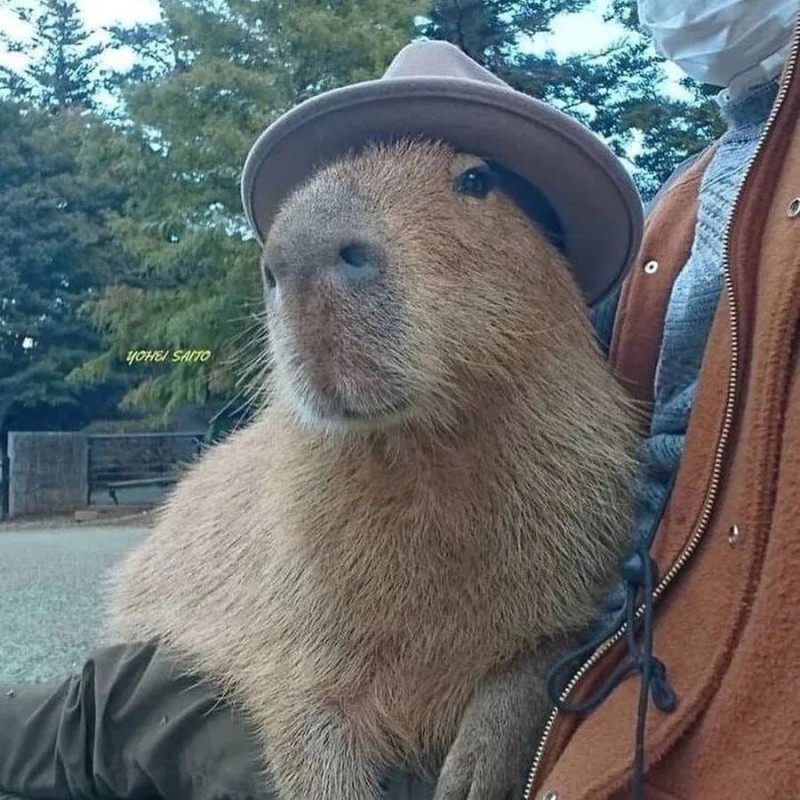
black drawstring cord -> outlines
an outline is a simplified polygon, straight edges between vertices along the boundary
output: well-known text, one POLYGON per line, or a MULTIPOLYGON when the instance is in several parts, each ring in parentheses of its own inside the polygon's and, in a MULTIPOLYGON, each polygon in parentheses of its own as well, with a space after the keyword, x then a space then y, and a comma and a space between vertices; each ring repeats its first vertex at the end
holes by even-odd
MULTIPOLYGON (((559 700, 568 682, 580 667, 608 637, 607 629, 603 629, 579 648, 562 657, 552 666, 547 679, 547 689, 551 703, 562 713, 585 715, 589 713, 602 703, 619 683, 633 671, 630 665, 620 665, 590 698, 580 703, 570 704, 559 700)), ((618 629, 622 623, 627 611, 627 603, 615 617, 612 629, 618 629)))
POLYGON ((644 548, 640 548, 623 565, 623 576, 628 580, 628 646, 630 655, 642 675, 638 707, 636 731, 636 743, 631 796, 632 800, 641 800, 643 793, 646 718, 650 696, 659 710, 666 713, 674 710, 677 704, 677 697, 666 677, 666 667, 653 653, 653 586, 657 572, 657 567, 644 548), (637 589, 641 589, 645 608, 643 620, 644 645, 641 651, 637 648, 635 630, 635 612, 637 605, 637 589))
POLYGON ((649 549, 664 513, 676 481, 677 471, 673 471, 648 535, 620 565, 619 571, 625 585, 626 599, 623 607, 614 618, 611 628, 604 628, 579 648, 563 657, 553 665, 547 679, 547 690, 551 701, 561 713, 584 715, 590 713, 606 699, 620 683, 633 673, 639 672, 642 676, 638 706, 631 800, 641 800, 643 794, 646 716, 650 696, 658 709, 664 712, 673 711, 677 704, 677 697, 666 676, 666 665, 653 655, 653 591, 658 567, 649 554, 649 549), (626 633, 628 659, 623 661, 597 690, 581 703, 561 702, 561 696, 572 677, 592 653, 627 620, 626 633), (644 645, 642 651, 637 644, 635 617, 640 591, 644 605, 643 626, 644 645))
POLYGON ((666 678, 666 667, 653 653, 653 592, 657 569, 644 544, 620 564, 620 572, 626 586, 626 602, 614 621, 614 630, 627 618, 626 635, 628 656, 589 697, 579 703, 569 703, 560 699, 567 682, 579 667, 608 636, 606 630, 599 633, 579 649, 570 653, 555 663, 548 677, 547 686, 551 701, 561 713, 586 715, 599 706, 624 679, 635 673, 641 673, 642 679, 638 706, 632 792, 631 800, 641 800, 643 793, 646 718, 650 697, 661 712, 671 712, 676 706, 678 698, 666 678), (645 608, 643 619, 643 647, 637 644, 636 612, 640 596, 645 608))

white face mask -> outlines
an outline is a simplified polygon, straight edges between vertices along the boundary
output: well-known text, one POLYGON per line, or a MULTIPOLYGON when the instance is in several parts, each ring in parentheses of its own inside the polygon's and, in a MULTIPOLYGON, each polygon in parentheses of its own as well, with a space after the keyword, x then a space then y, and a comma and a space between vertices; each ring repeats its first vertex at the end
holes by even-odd
POLYGON ((749 88, 769 80, 780 74, 789 50, 793 27, 800 5, 800 0, 637 0, 641 27, 653 37, 657 52, 680 67, 686 74, 700 82, 736 90, 749 88))

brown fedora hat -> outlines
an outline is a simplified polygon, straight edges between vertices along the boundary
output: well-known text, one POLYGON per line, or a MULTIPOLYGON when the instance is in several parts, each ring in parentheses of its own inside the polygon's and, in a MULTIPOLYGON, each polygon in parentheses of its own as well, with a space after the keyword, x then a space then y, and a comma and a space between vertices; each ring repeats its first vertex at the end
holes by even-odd
POLYGON ((327 91, 296 106, 269 126, 258 139, 247 156, 242 179, 243 206, 249 223, 259 241, 264 241, 277 211, 290 192, 322 166, 371 141, 391 141, 405 137, 439 139, 460 150, 494 161, 521 176, 543 193, 559 216, 565 236, 565 250, 588 303, 596 304, 617 285, 636 256, 641 241, 643 218, 641 199, 627 171, 609 148, 592 131, 556 109, 517 91, 450 44, 436 40, 410 43, 399 52, 382 78, 327 91))

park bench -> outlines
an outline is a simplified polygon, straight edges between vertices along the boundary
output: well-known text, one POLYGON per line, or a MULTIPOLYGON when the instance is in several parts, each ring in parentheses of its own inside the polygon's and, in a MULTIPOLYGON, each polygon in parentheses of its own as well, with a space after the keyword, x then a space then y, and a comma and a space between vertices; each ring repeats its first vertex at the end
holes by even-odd
MULTIPOLYGON (((128 500, 123 492, 130 489, 167 488, 177 483, 185 472, 184 468, 201 455, 204 432, 141 432, 143 433, 92 434, 88 436, 87 468, 88 476, 88 501, 91 506, 93 494, 96 498, 98 491, 110 497, 114 505, 124 505, 128 500)), ((144 491, 136 502, 140 504, 153 504, 160 502, 159 493, 144 491)))
POLYGON ((114 503, 118 506, 119 502, 116 493, 118 489, 154 486, 165 487, 176 483, 178 479, 178 475, 164 475, 159 477, 112 481, 106 483, 106 487, 114 503))

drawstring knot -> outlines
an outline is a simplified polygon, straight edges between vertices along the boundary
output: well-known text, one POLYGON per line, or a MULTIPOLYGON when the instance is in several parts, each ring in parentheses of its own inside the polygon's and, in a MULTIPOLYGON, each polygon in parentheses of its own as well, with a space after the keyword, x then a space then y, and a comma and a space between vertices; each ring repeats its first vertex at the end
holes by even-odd
POLYGON ((653 657, 651 663, 651 696, 654 703, 659 710, 665 713, 672 712, 677 706, 677 697, 674 690, 666 679, 666 667, 660 659, 653 657))

